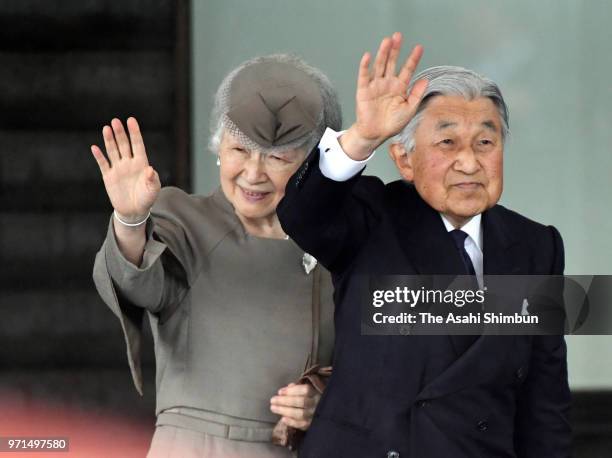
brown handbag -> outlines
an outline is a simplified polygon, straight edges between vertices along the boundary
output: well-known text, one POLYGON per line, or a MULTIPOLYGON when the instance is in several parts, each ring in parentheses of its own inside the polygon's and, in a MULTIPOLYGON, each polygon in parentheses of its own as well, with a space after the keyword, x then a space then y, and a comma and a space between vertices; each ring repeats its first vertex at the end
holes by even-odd
MULTIPOLYGON (((298 384, 309 384, 320 394, 322 394, 327 384, 328 379, 331 375, 332 371, 332 366, 321 367, 318 363, 319 328, 320 314, 320 268, 318 264, 313 271, 312 315, 312 334, 311 351, 306 363, 303 373, 295 383, 298 384)), ((287 425, 279 420, 275 426, 272 433, 272 443, 287 448, 292 451, 297 449, 306 432, 287 425)))

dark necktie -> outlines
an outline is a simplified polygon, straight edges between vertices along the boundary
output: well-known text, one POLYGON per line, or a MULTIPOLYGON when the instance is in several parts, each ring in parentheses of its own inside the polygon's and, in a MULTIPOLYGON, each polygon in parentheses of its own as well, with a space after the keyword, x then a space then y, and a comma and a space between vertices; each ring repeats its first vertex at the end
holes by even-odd
POLYGON ((471 275, 476 275, 474 267, 470 257, 465 248, 465 239, 467 238, 468 234, 461 230, 455 229, 449 232, 452 236, 457 248, 460 252, 461 258, 465 267, 465 273, 471 275))
MULTIPOLYGON (((468 235, 467 233, 461 230, 456 229, 449 232, 453 239, 459 252, 465 268, 465 272, 471 276, 471 289, 476 290, 479 288, 476 278, 474 266, 465 248, 465 241, 468 235)), ((461 342, 464 347, 463 352, 476 341, 482 332, 482 325, 477 324, 471 325, 472 331, 472 335, 455 336, 455 342, 461 342)), ((463 311, 467 313, 477 311, 472 307, 466 307, 463 311)))

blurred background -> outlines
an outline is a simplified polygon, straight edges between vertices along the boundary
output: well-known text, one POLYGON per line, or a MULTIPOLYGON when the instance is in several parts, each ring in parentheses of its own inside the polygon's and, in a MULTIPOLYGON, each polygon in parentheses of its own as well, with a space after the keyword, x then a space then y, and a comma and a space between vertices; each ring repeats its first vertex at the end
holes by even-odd
MULTIPOLYGON (((293 51, 327 74, 339 91, 347 128, 354 119, 354 95, 357 64, 364 51, 374 51, 383 36, 398 30, 405 35, 404 57, 410 46, 420 42, 426 47, 421 67, 446 64, 466 66, 491 77, 500 85, 510 109, 511 136, 506 146, 504 205, 540 222, 557 226, 565 241, 567 274, 612 274, 612 217, 609 204, 612 193, 612 113, 611 2, 603 0, 503 0, 379 0, 375 1, 199 0, 1 0, 0 5, 0 257, 0 412, 0 436, 22 433, 72 436, 72 456, 124 456, 144 456, 154 427, 154 365, 150 337, 145 350, 145 396, 141 398, 132 385, 119 323, 97 296, 90 277, 94 256, 103 240, 111 210, 89 145, 101 142, 101 127, 115 117, 136 116, 141 124, 151 164, 159 171, 163 185, 176 185, 195 193, 209 193, 219 184, 214 156, 207 150, 209 114, 217 85, 232 68, 254 55, 293 51)), ((612 444, 612 336, 573 336, 567 338, 571 387, 574 393, 575 457, 609 457, 612 444)), ((398 178, 383 146, 365 171, 390 181, 398 178)))

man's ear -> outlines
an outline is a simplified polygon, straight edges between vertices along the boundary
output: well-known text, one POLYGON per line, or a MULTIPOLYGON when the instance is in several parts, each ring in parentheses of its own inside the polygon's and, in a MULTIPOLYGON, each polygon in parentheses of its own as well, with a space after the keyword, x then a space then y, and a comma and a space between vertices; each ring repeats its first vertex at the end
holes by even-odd
POLYGON ((412 181, 414 176, 412 164, 412 156, 402 143, 394 143, 389 146, 389 154, 391 158, 395 164, 400 174, 405 180, 412 181))

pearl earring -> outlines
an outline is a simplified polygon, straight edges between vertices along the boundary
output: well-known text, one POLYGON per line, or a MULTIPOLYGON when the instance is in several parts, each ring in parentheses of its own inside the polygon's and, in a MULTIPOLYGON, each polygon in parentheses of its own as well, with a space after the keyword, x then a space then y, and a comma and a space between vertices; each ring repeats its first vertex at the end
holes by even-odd
POLYGON ((216 161, 216 165, 219 166, 221 165, 220 157, 218 154, 216 161))

